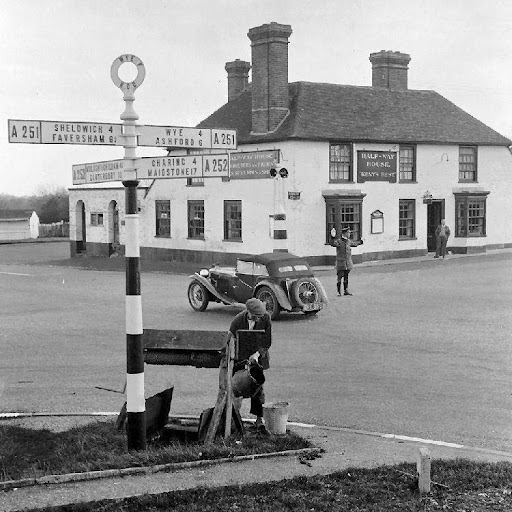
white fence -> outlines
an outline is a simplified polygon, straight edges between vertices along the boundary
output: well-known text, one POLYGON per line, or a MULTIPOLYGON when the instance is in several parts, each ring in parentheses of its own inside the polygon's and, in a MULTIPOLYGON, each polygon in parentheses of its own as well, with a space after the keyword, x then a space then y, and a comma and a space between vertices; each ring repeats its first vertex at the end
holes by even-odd
POLYGON ((69 237, 69 222, 60 221, 55 223, 47 224, 39 224, 39 238, 58 237, 69 237))

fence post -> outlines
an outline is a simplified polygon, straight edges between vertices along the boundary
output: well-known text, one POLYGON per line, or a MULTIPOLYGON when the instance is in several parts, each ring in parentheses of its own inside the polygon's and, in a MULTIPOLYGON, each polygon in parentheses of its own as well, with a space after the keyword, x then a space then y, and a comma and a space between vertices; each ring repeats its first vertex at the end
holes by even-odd
POLYGON ((420 493, 426 493, 430 492, 431 484, 431 479, 430 475, 431 469, 431 458, 430 451, 426 448, 423 447, 419 449, 419 454, 417 464, 418 482, 418 486, 420 493))

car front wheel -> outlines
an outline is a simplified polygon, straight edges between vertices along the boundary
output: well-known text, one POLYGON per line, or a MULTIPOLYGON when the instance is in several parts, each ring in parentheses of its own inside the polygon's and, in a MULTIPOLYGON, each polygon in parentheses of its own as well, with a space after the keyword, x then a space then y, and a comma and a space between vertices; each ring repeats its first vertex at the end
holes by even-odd
POLYGON ((204 285, 196 281, 192 281, 188 288, 188 299, 191 306, 195 311, 203 311, 207 308, 209 300, 208 299, 208 292, 204 285))
POLYGON ((266 286, 262 286, 256 293, 255 297, 264 303, 267 311, 273 321, 279 316, 280 311, 280 307, 275 294, 272 289, 266 286))

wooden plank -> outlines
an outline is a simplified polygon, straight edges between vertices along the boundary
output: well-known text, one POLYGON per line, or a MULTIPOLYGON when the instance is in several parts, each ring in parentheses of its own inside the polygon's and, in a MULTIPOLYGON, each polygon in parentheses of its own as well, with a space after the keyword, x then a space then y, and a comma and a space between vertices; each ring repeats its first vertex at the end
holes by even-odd
POLYGON ((227 331, 186 330, 171 330, 143 329, 144 348, 149 349, 166 349, 190 351, 217 351, 224 349, 228 335, 227 331))
POLYGON ((231 435, 231 428, 232 414, 233 404, 232 381, 233 368, 235 351, 235 340, 231 335, 228 341, 226 353, 227 359, 226 390, 226 413, 225 426, 224 437, 227 438, 231 435))

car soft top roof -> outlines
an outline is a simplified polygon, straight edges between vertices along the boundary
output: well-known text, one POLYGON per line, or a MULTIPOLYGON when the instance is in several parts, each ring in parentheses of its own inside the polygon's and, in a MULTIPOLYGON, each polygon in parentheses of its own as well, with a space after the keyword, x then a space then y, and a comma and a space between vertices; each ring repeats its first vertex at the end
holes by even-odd
POLYGON ((242 261, 249 261, 258 263, 263 264, 267 264, 273 262, 278 262, 290 260, 300 260, 304 262, 305 260, 302 258, 287 252, 273 252, 269 253, 265 253, 257 255, 252 255, 244 257, 237 258, 242 261))
POLYGON ((313 274, 306 259, 287 252, 274 252, 270 253, 266 253, 245 257, 237 258, 240 260, 253 262, 266 265, 271 275, 291 275, 312 276, 313 274), (298 265, 296 264, 307 265, 308 269, 299 271, 279 272, 279 267, 285 266, 298 265))

